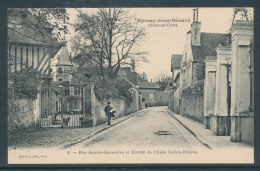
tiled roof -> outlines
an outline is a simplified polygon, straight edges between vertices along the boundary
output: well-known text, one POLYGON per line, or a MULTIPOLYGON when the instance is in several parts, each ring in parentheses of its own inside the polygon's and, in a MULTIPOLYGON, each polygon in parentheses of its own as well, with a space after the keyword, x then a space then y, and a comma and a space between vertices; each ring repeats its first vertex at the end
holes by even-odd
POLYGON ((138 87, 141 89, 158 89, 159 87, 155 82, 141 81, 140 80, 138 87))
POLYGON ((128 72, 130 73, 126 73, 126 77, 132 84, 137 85, 138 85, 138 74, 135 72, 128 72))
POLYGON ((174 67, 180 67, 182 59, 182 55, 180 54, 173 54, 171 60, 171 66, 174 67))
POLYGON ((44 45, 49 45, 51 44, 40 40, 36 37, 34 36, 29 36, 25 34, 27 33, 22 33, 14 30, 8 29, 8 42, 17 43, 25 43, 29 44, 44 45))
POLYGON ((85 74, 84 76, 85 72, 74 72, 73 71, 71 80, 70 85, 82 85, 82 84, 91 80, 93 79, 89 78, 86 78, 85 74))
POLYGON ((192 46, 192 50, 193 56, 194 61, 199 62, 204 61, 207 56, 216 56, 216 48, 220 43, 223 47, 224 46, 230 45, 230 39, 228 34, 214 33, 208 33, 202 32, 201 35, 201 46, 192 46))

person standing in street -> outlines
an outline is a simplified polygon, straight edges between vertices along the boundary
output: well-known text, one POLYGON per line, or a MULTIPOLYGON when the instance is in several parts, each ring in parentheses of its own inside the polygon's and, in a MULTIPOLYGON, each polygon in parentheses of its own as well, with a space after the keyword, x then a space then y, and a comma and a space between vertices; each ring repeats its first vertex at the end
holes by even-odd
POLYGON ((112 109, 111 105, 110 107, 110 102, 108 102, 107 105, 106 105, 104 110, 108 118, 108 125, 111 125, 111 112, 110 112, 112 109))

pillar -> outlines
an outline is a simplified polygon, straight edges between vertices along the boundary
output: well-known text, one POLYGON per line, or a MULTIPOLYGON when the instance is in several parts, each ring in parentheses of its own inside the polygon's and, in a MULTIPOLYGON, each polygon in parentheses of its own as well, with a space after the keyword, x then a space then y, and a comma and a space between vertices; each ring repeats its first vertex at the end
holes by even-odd
POLYGON ((228 98, 229 70, 229 66, 231 62, 231 47, 229 46, 223 46, 219 45, 216 49, 217 54, 216 71, 216 84, 215 105, 214 117, 213 121, 214 127, 213 129, 215 134, 218 135, 229 135, 230 133, 229 129, 230 127, 229 119, 228 98))
POLYGON ((207 129, 211 128, 210 127, 210 117, 214 115, 215 99, 216 80, 216 57, 212 56, 208 56, 207 58, 206 56, 205 62, 206 66, 205 67, 205 77, 204 96, 204 127, 207 129))
POLYGON ((95 108, 95 98, 94 89, 94 85, 90 84, 85 84, 83 88, 83 125, 81 126, 86 127, 91 127, 96 125, 95 108))
POLYGON ((253 134, 253 124, 254 126, 253 118, 253 114, 250 110, 250 81, 249 66, 250 62, 249 49, 250 42, 253 37, 254 29, 253 22, 243 21, 235 21, 231 27, 232 43, 232 70, 231 93, 231 133, 230 135, 231 141, 238 142, 242 140, 253 142, 253 136, 249 137, 248 136, 253 134))

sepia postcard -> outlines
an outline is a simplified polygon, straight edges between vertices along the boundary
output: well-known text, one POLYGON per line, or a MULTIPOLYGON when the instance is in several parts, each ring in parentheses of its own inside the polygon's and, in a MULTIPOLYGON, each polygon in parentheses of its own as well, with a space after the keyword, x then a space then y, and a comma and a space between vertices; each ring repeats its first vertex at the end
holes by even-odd
POLYGON ((201 7, 195 8, 160 7, 156 8, 7 8, 8 51, 8 164, 228 164, 254 164, 254 8, 248 7, 210 8, 201 7))

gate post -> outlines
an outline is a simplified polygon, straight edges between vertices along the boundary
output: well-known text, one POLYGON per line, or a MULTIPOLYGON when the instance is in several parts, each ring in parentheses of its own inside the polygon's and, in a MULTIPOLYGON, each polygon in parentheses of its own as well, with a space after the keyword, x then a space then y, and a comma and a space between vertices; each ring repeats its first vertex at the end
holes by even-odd
POLYGON ((215 134, 221 136, 230 134, 229 127, 230 127, 229 122, 230 117, 229 108, 228 88, 229 84, 229 74, 230 74, 229 70, 229 66, 231 63, 231 47, 229 46, 223 46, 219 45, 216 49, 217 54, 216 75, 216 83, 215 104, 215 109, 213 122, 213 129, 215 134))
POLYGON ((208 129, 212 128, 212 125, 210 125, 210 121, 212 118, 214 114, 215 106, 215 102, 216 84, 216 57, 212 56, 207 56, 205 60, 205 65, 206 63, 205 70, 205 75, 204 94, 204 126, 207 130, 208 129))
POLYGON ((95 102, 94 85, 92 84, 84 84, 83 89, 83 117, 82 126, 85 127, 91 127, 96 125, 95 112, 95 102))
POLYGON ((231 97, 231 133, 230 135, 231 141, 238 142, 242 141, 249 144, 254 144, 254 112, 250 112, 250 75, 249 71, 250 67, 250 51, 249 53, 251 41, 254 35, 254 23, 246 21, 235 21, 231 27, 232 43, 232 66, 231 97))

